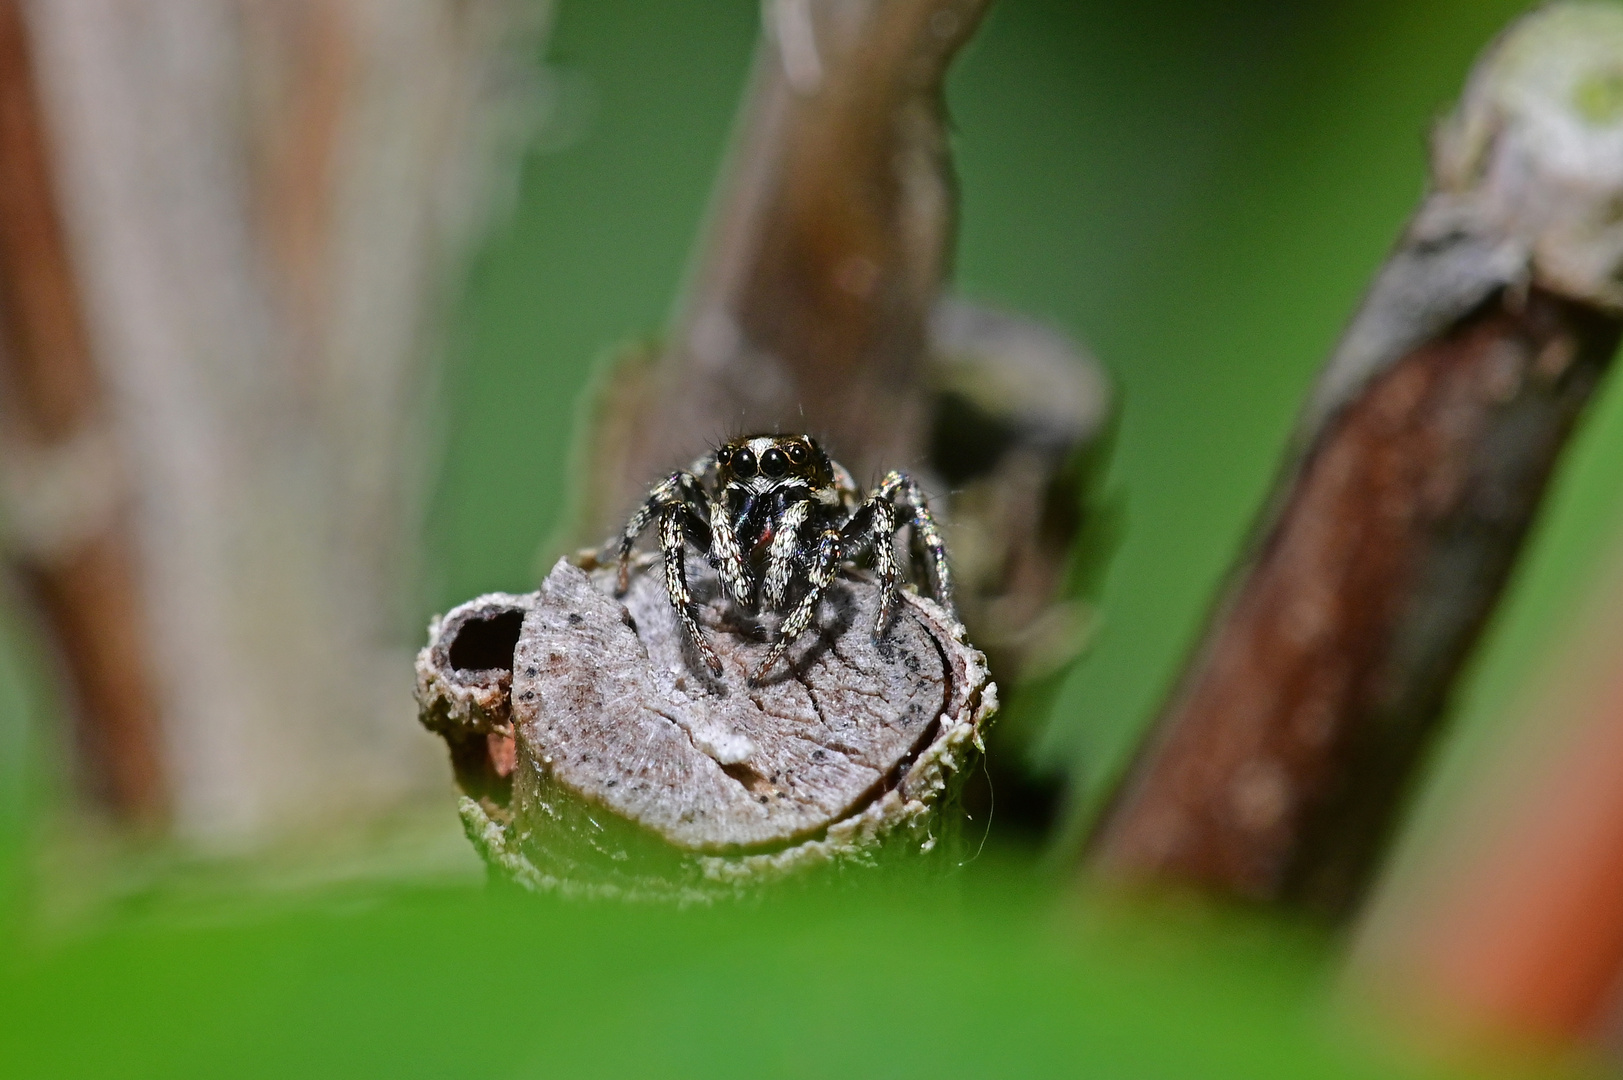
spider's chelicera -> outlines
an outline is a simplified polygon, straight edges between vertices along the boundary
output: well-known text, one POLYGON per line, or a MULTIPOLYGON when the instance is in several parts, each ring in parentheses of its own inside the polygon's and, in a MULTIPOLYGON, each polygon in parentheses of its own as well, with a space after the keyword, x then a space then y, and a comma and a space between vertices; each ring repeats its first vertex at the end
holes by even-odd
POLYGON ((743 609, 786 612, 776 641, 749 680, 758 683, 814 619, 819 601, 845 562, 871 555, 882 597, 874 632, 876 642, 886 633, 897 601, 898 569, 893 536, 907 524, 924 550, 934 597, 951 611, 951 584, 944 545, 925 499, 913 478, 893 470, 864 500, 848 472, 826 454, 814 439, 803 435, 758 435, 733 439, 655 485, 618 539, 618 589, 622 595, 629 586, 629 557, 638 538, 657 519, 667 592, 676 614, 711 673, 720 676, 723 666, 695 619, 685 564, 686 545, 690 543, 715 567, 725 590, 743 609))

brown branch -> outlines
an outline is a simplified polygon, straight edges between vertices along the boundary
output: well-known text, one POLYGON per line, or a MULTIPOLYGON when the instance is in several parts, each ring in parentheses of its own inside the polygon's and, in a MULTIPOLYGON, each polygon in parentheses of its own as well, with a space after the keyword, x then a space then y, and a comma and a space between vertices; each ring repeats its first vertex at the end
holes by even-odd
POLYGON ((11 401, 7 408, 6 483, 13 553, 38 598, 75 690, 81 754, 91 787, 116 814, 140 820, 161 817, 169 802, 160 755, 157 704, 146 651, 145 622, 128 532, 120 511, 125 498, 86 330, 85 315, 68 251, 26 28, 19 0, 0 0, 0 315, 4 320, 3 374, 11 401))
POLYGON ((769 430, 782 425, 819 434, 858 475, 877 474, 916 453, 925 435, 922 380, 927 320, 947 266, 954 222, 941 86, 947 64, 978 23, 989 0, 787 0, 765 5, 766 26, 750 86, 742 139, 722 185, 712 232, 703 245, 695 278, 669 345, 652 367, 624 369, 605 406, 612 412, 599 446, 613 495, 590 515, 595 539, 660 471, 693 458, 697 441, 736 430, 769 430))
POLYGON ((870 639, 878 589, 869 581, 843 580, 825 601, 822 627, 793 648, 780 672, 756 688, 744 681, 769 645, 721 595, 714 575, 696 558, 691 567, 702 623, 725 667, 714 680, 692 659, 657 572, 638 574, 622 605, 611 596, 613 570, 589 574, 561 560, 539 593, 524 597, 493 595, 462 606, 437 625, 418 662, 418 697, 424 724, 446 738, 464 794, 463 815, 471 838, 496 870, 528 887, 582 894, 689 900, 728 894, 821 868, 872 863, 882 850, 946 854, 956 823, 945 813, 997 702, 982 659, 937 605, 909 594, 883 642, 870 639))
POLYGON ((1623 786, 1623 683, 1617 663, 1623 640, 1618 614, 1623 596, 1614 554, 1609 585, 1586 603, 1593 610, 1566 631, 1541 676, 1538 691, 1518 712, 1518 725, 1490 768, 1477 771, 1463 797, 1453 801, 1445 819, 1382 890, 1360 932, 1350 971, 1358 1002, 1436 1048, 1451 1052, 1495 1038, 1606 1039, 1617 1050, 1623 1012, 1623 786))
POLYGON ((1455 678, 1501 592, 1560 451, 1617 347, 1623 301, 1614 272, 1623 251, 1610 208, 1623 190, 1623 163, 1599 148, 1619 118, 1586 116, 1585 80, 1607 80, 1623 58, 1615 8, 1555 5, 1525 19, 1483 56, 1456 114, 1440 130, 1434 148, 1434 187, 1354 320, 1307 411, 1297 454, 1257 532, 1258 540, 1164 716, 1094 838, 1091 866, 1108 877, 1173 879, 1219 893, 1347 912, 1360 895, 1417 762, 1437 728, 1455 678))
POLYGON ((1083 619, 1078 604, 1059 600, 1080 522, 1080 459, 1108 418, 1109 386, 1093 360, 1055 332, 1015 317, 941 299, 955 232, 955 201, 942 84, 948 65, 980 21, 989 0, 782 0, 770 4, 735 150, 726 169, 690 285, 666 347, 631 354, 606 373, 578 456, 584 467, 568 545, 595 544, 618 528, 655 478, 692 460, 711 440, 746 430, 810 431, 863 481, 902 466, 918 474, 947 522, 965 621, 1006 681, 1023 671, 1050 671, 1076 654, 1083 619))

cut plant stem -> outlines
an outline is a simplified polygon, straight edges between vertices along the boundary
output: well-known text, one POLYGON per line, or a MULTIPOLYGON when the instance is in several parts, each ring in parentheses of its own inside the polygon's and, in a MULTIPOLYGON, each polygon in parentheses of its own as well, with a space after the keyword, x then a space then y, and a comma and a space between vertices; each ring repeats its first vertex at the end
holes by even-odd
POLYGON ((881 592, 873 580, 840 579, 826 595, 818 625, 793 646, 773 675, 756 685, 748 680, 772 645, 734 607, 713 571, 696 559, 688 566, 698 618, 724 669, 709 675, 672 607, 657 565, 644 559, 625 596, 615 598, 613 567, 580 568, 560 559, 539 592, 522 596, 493 594, 463 605, 435 623, 417 665, 420 714, 424 725, 446 740, 460 787, 464 828, 494 873, 529 889, 575 895, 690 903, 749 893, 781 881, 858 874, 882 864, 940 871, 954 865, 960 822, 955 796, 978 755, 998 700, 981 654, 963 640, 962 628, 935 603, 907 591, 882 642, 870 635, 881 592))

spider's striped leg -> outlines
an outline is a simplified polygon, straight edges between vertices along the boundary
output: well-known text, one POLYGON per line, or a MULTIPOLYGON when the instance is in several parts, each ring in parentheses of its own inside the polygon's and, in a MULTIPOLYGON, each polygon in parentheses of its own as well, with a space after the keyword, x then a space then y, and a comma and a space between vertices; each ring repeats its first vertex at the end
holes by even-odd
POLYGON ((716 568, 724 586, 742 608, 749 608, 752 584, 746 561, 728 512, 720 499, 708 502, 711 534, 709 549, 711 561, 716 568))
POLYGON ((814 560, 809 569, 807 591, 780 627, 779 636, 766 657, 750 677, 750 683, 758 683, 789 647, 810 625, 824 591, 835 579, 843 554, 843 545, 839 531, 827 529, 822 534, 814 560))
POLYGON ((716 452, 712 449, 690 463, 686 471, 696 478, 703 478, 716 464, 716 452))
POLYGON ((790 503, 780 515, 768 555, 768 560, 763 589, 765 607, 769 610, 780 611, 786 603, 802 532, 812 509, 812 503, 808 500, 790 503))
POLYGON ((897 529, 895 506, 887 499, 876 497, 863 504, 841 531, 852 557, 857 557, 866 549, 871 548, 880 585, 880 606, 873 633, 876 645, 888 629, 897 600, 898 567, 896 561, 894 535, 897 529))
POLYGON ((713 675, 722 675, 722 664, 704 635, 693 614, 693 600, 686 577, 685 552, 687 519, 691 512, 684 504, 669 504, 662 510, 660 520, 660 535, 667 590, 672 607, 693 644, 713 675))
POLYGON ((617 553, 617 595, 623 595, 629 587, 629 564, 632 550, 640 536, 667 507, 680 507, 687 512, 689 529, 696 544, 702 550, 709 548, 709 528, 695 506, 704 506, 704 492, 696 474, 679 470, 654 486, 643 503, 631 517, 619 538, 617 553))
POLYGON ((888 501, 905 503, 911 510, 910 524, 925 549, 928 558, 934 598, 951 614, 957 615, 952 599, 952 582, 944 543, 924 495, 913 478, 904 472, 892 471, 883 480, 873 497, 888 501))

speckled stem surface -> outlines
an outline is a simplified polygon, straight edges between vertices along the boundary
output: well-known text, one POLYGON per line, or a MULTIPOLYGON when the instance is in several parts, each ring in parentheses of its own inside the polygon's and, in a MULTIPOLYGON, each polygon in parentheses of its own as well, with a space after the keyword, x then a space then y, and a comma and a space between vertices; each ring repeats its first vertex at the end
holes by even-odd
POLYGON ((933 602, 908 592, 888 632, 877 644, 870 635, 878 589, 860 576, 840 580, 824 601, 818 621, 758 687, 745 681, 770 644, 771 627, 739 614, 700 559, 689 564, 701 623, 723 661, 723 675, 713 679, 692 652, 670 608, 658 573, 638 572, 625 598, 612 595, 612 570, 587 570, 560 559, 538 593, 481 597, 437 620, 418 662, 418 696, 424 724, 446 738, 463 792, 462 811, 470 838, 495 870, 525 887, 573 894, 689 902, 749 892, 764 884, 898 861, 951 863, 958 831, 952 798, 976 754, 997 700, 981 654, 963 641, 961 627, 933 602))

